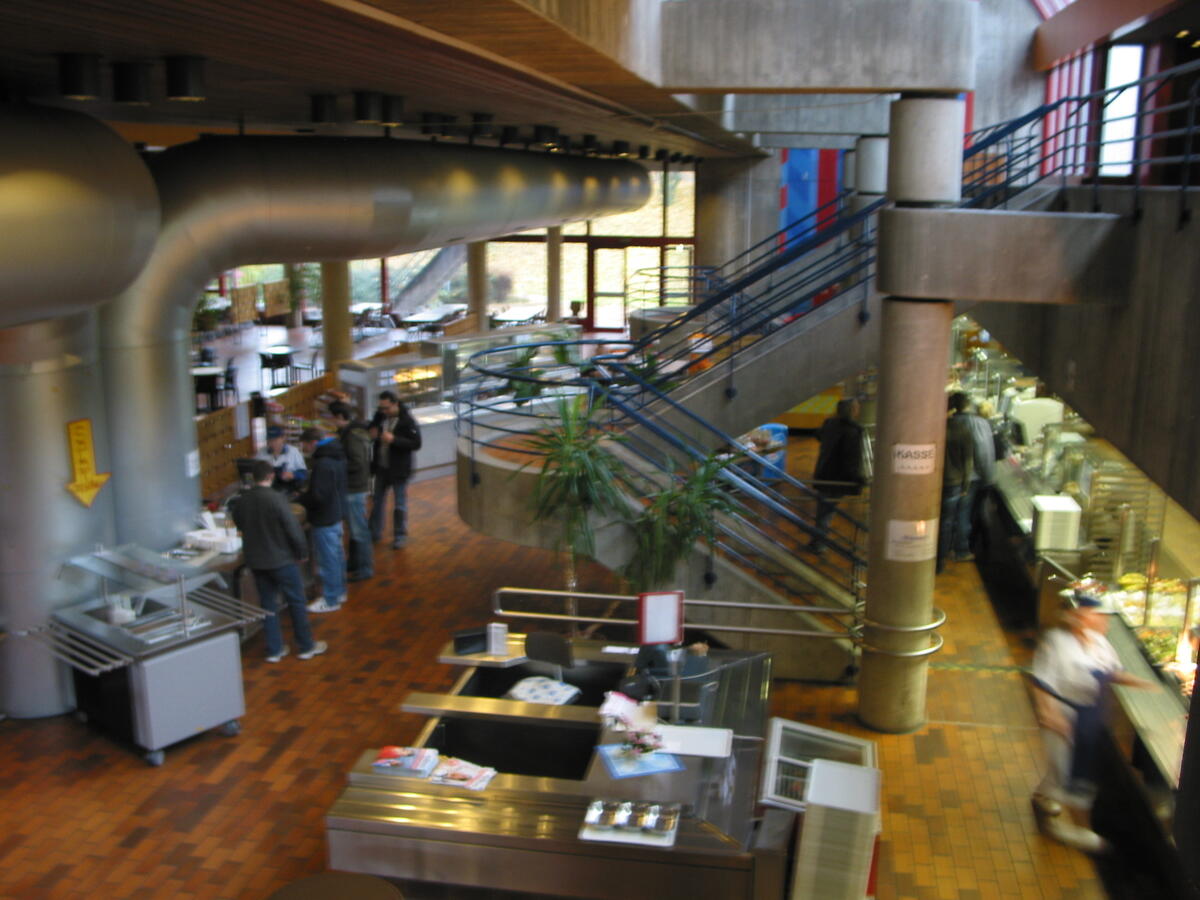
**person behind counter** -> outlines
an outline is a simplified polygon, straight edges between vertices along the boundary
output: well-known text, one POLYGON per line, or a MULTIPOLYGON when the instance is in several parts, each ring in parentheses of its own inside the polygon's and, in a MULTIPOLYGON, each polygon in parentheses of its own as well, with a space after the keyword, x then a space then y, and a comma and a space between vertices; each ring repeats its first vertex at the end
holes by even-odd
POLYGON ((1064 606, 1060 626, 1046 631, 1034 655, 1032 675, 1034 710, 1040 728, 1046 760, 1045 775, 1032 796, 1032 804, 1040 829, 1054 840, 1091 854, 1105 852, 1108 844, 1088 826, 1074 822, 1068 810, 1085 823, 1094 801, 1103 727, 1101 705, 1109 683, 1150 689, 1156 685, 1122 670, 1116 652, 1105 636, 1109 622, 1098 598, 1078 591, 1073 602, 1069 599, 1064 606))
POLYGON ((260 459, 254 462, 250 473, 255 486, 240 494, 231 505, 232 518, 242 534, 244 560, 253 575, 261 606, 267 613, 264 623, 268 663, 278 663, 290 652, 283 639, 279 616, 278 594, 282 592, 292 619, 293 632, 300 650, 298 658, 306 660, 326 652, 327 644, 323 641, 314 641, 307 613, 302 576, 297 562, 307 556, 307 546, 304 534, 283 494, 270 488, 277 474, 269 461, 260 459))
POLYGON ((274 473, 272 486, 287 493, 294 493, 302 489, 308 473, 304 455, 295 447, 286 443, 285 432, 281 426, 269 426, 267 430, 267 446, 259 451, 255 458, 266 460, 271 463, 274 473))
POLYGON ((337 611, 346 600, 345 563, 342 545, 344 507, 347 490, 346 459, 341 441, 318 427, 308 427, 301 435, 301 448, 311 457, 312 467, 307 489, 298 499, 307 511, 323 596, 307 606, 310 612, 323 613, 337 611))
POLYGON ((970 421, 968 396, 963 391, 955 391, 948 396, 948 417, 945 436, 943 478, 936 570, 939 574, 943 571, 946 561, 967 562, 974 559, 969 546, 971 501, 970 492, 974 461, 974 443, 970 421))

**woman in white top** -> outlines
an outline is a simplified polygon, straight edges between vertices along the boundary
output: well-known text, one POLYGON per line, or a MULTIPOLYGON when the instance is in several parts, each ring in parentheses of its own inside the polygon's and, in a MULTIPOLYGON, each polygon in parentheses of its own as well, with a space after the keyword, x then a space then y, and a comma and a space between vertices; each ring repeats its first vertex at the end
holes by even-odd
POLYGON ((1107 846, 1103 839, 1089 828, 1074 824, 1064 812, 1064 806, 1076 811, 1085 821, 1096 794, 1095 779, 1102 723, 1100 709, 1108 683, 1151 689, 1155 685, 1122 670, 1117 654, 1105 636, 1109 620, 1096 597, 1078 592, 1073 602, 1064 609, 1061 626, 1045 632, 1033 659, 1034 705, 1046 755, 1047 770, 1032 799, 1040 827, 1051 837, 1085 852, 1102 852, 1107 846))

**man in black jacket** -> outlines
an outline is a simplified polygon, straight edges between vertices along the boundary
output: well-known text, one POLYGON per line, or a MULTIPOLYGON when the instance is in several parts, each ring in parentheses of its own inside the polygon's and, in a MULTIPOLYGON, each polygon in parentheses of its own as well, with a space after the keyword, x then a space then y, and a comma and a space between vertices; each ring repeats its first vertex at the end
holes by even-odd
POLYGON ((346 461, 341 442, 337 437, 325 434, 321 428, 309 427, 301 434, 301 447, 310 458, 308 486, 300 501, 307 511, 323 596, 309 605, 309 612, 323 613, 335 611, 346 601, 345 563, 342 546, 344 501, 347 491, 346 461))
POLYGON ((863 472, 863 428, 856 420, 860 406, 855 399, 843 399, 837 403, 836 416, 826 419, 819 432, 820 447, 814 474, 814 486, 819 493, 815 524, 818 531, 809 544, 810 549, 818 553, 825 550, 825 540, 838 500, 843 497, 860 493, 865 480, 863 472))
POLYGON ((278 592, 282 591, 290 612, 300 659, 309 659, 326 651, 327 643, 313 640, 305 604, 303 581, 297 561, 305 558, 307 549, 304 535, 284 496, 271 488, 276 470, 268 460, 254 461, 251 473, 254 487, 238 496, 231 506, 234 521, 242 533, 244 560, 252 572, 262 607, 267 613, 264 623, 268 662, 277 663, 290 652, 283 641, 277 602, 278 592))
POLYGON ((349 536, 349 549, 347 565, 349 581, 369 579, 373 574, 373 548, 367 517, 367 496, 370 488, 372 442, 365 423, 355 420, 353 407, 341 401, 335 401, 329 405, 329 411, 338 429, 338 434, 346 457, 347 485, 345 520, 349 536))
POLYGON ((383 516, 388 491, 392 490, 394 496, 393 519, 393 549, 404 548, 407 538, 407 512, 406 489, 413 467, 413 453, 421 447, 421 437, 418 425, 404 404, 390 390, 379 394, 379 406, 369 428, 375 443, 372 469, 375 479, 370 525, 373 541, 380 541, 383 536, 383 516))
POLYGON ((970 532, 971 483, 974 467, 975 443, 968 411, 970 404, 968 395, 960 390, 949 394, 944 454, 943 481, 936 570, 941 573, 947 560, 963 562, 974 560, 969 544, 970 532))

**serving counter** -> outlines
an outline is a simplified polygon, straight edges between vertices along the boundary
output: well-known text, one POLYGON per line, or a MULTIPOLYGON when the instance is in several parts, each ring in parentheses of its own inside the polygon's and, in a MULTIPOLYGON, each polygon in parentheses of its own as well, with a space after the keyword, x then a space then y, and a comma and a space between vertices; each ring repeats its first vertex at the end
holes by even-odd
POLYGON ((504 699, 497 695, 522 676, 554 673, 554 667, 528 660, 512 667, 468 667, 450 694, 411 694, 400 709, 432 716, 415 744, 499 770, 483 793, 379 773, 372 766, 376 751, 365 751, 349 774, 349 784, 326 815, 330 868, 404 879, 547 894, 560 897, 660 900, 665 897, 781 898, 794 814, 779 810, 758 813, 756 793, 764 754, 764 729, 770 677, 769 656, 712 650, 715 699, 701 725, 733 730, 729 756, 676 755, 682 768, 640 777, 613 778, 596 747, 621 741, 602 724, 597 707, 604 690, 613 690, 631 665, 629 648, 580 640, 574 644, 576 664, 562 671, 563 680, 581 687, 581 706, 550 706, 504 699), (580 835, 589 806, 595 799, 680 803, 682 812, 672 846, 588 840, 580 835))

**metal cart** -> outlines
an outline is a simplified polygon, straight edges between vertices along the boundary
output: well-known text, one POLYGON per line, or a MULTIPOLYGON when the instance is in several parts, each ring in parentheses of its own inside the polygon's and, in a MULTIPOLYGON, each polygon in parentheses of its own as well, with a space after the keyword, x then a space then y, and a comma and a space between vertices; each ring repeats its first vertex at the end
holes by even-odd
POLYGON ((67 565, 101 576, 102 595, 55 612, 49 624, 25 633, 73 668, 78 715, 115 737, 141 746, 150 765, 161 765, 166 747, 219 725, 226 735, 238 734, 244 709, 238 628, 262 619, 266 613, 227 594, 222 577, 129 543, 71 559, 67 565))

